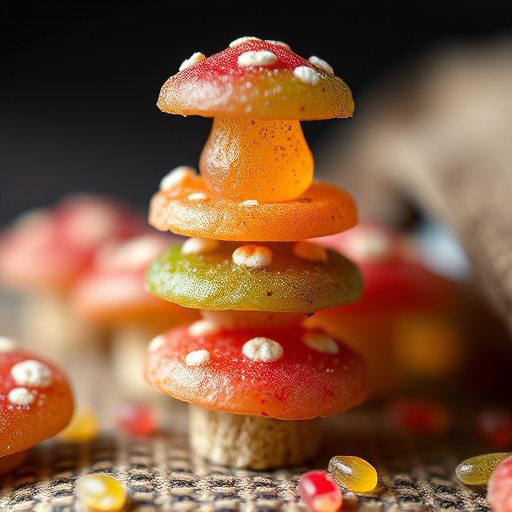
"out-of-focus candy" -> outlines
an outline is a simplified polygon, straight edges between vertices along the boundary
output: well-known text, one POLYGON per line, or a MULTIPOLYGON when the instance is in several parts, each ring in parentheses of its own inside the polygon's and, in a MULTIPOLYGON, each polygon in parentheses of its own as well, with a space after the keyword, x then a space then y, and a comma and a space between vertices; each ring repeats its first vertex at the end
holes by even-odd
POLYGON ((334 512, 340 508, 342 501, 341 491, 331 475, 326 470, 313 470, 305 473, 300 477, 297 488, 300 496, 305 505, 314 512, 334 512))
POLYGON ((64 430, 60 432, 59 437, 67 441, 74 442, 85 442, 93 439, 97 437, 99 430, 99 426, 97 416, 92 410, 85 408, 80 408, 75 411, 69 424, 64 430))
POLYGON ((114 478, 105 474, 88 474, 79 478, 76 483, 75 493, 79 501, 91 509, 97 511, 116 511, 120 510, 125 506, 126 500, 126 494, 122 485, 114 478))
POLYGON ((507 452, 501 452, 497 453, 490 453, 478 455, 467 459, 460 463, 456 468, 455 472, 458 479, 463 483, 467 485, 480 485, 487 484, 492 473, 502 461, 511 454, 507 452))
POLYGON ((492 474, 488 483, 488 493, 487 497, 493 512, 512 512, 512 456, 509 456, 500 463, 492 474))
POLYGON ((369 463, 365 460, 356 456, 334 456, 329 460, 328 470, 336 482, 341 486, 353 492, 368 492, 374 489, 377 485, 378 481, 378 477, 376 469, 369 463))
POLYGON ((477 426, 480 434, 489 444, 498 449, 505 449, 511 447, 512 441, 512 415, 510 411, 503 408, 486 408, 481 411, 477 419, 477 426))
POLYGON ((123 431, 129 434, 146 436, 154 433, 157 429, 157 421, 154 410, 150 405, 142 402, 127 401, 119 404, 116 413, 116 422, 118 427, 123 431))
POLYGON ((423 399, 401 399, 391 403, 389 409, 390 417, 394 424, 405 429, 424 434, 436 434, 444 431, 448 428, 450 421, 450 415, 448 409, 442 404, 435 401, 423 399))

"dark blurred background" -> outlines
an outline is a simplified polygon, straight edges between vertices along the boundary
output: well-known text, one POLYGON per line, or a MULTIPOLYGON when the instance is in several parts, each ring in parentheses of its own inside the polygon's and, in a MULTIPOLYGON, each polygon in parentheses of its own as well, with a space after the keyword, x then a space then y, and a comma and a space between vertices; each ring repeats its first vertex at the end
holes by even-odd
MULTIPOLYGON (((374 1, 252 2, 98 1, 4 1, 0 3, 1 66, 0 74, 0 226, 29 208, 49 205, 65 193, 86 191, 118 196, 138 207, 145 208, 164 174, 177 165, 196 166, 212 120, 200 118, 183 118, 160 113, 155 103, 161 86, 193 52, 200 51, 207 55, 223 50, 234 39, 247 35, 284 41, 305 58, 315 54, 329 62, 352 89, 357 107, 358 98, 376 80, 415 63, 432 50, 457 41, 482 41, 512 31, 512 1, 478 1, 380 2, 374 1)), ((314 154, 321 149, 322 140, 333 126, 343 122, 349 130, 351 119, 304 123, 303 127, 314 154)))

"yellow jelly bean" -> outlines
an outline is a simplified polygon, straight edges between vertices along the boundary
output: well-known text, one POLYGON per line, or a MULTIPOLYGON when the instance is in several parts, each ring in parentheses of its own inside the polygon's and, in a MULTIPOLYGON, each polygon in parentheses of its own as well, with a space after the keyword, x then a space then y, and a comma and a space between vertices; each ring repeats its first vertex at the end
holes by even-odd
POLYGON ((457 478, 463 483, 467 485, 485 485, 496 468, 502 461, 511 454, 507 452, 497 452, 478 455, 465 460, 458 465, 455 471, 457 478))
POLYGON ((378 481, 378 477, 376 469, 364 459, 354 456, 333 456, 329 462, 328 470, 339 485, 353 492, 368 492, 374 489, 377 485, 378 481))
POLYGON ((89 441, 97 437, 99 429, 98 420, 93 411, 84 408, 76 410, 70 422, 65 429, 61 431, 58 435, 61 439, 72 442, 84 442, 89 441))
POLYGON ((123 486, 115 479, 109 475, 101 474, 89 474, 79 478, 76 484, 75 493, 79 501, 91 509, 97 511, 116 511, 120 510, 125 506, 126 500, 126 495, 123 486))

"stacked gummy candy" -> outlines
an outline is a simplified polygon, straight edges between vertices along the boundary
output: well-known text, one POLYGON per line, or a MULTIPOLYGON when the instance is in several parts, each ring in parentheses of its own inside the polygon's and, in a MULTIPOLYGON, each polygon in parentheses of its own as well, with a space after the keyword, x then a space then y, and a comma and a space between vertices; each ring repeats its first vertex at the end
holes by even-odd
POLYGON ((148 289, 162 298, 201 311, 203 319, 159 335, 149 345, 145 371, 146 380, 158 390, 190 404, 190 440, 193 451, 217 464, 258 469, 300 463, 315 454, 320 440, 319 418, 344 411, 364 401, 368 385, 363 362, 354 352, 319 328, 305 328, 301 322, 316 311, 356 301, 362 290, 361 277, 355 265, 340 254, 312 243, 307 239, 334 234, 357 224, 357 208, 349 195, 333 185, 313 181, 313 160, 299 121, 351 116, 354 104, 349 89, 326 62, 316 57, 304 60, 283 43, 252 38, 239 38, 223 51, 208 58, 197 52, 162 87, 158 105, 162 111, 175 114, 214 117, 211 133, 200 158, 200 174, 187 167, 178 167, 164 178, 150 205, 150 223, 159 230, 168 230, 190 237, 181 245, 171 247, 152 264, 147 276, 148 289))

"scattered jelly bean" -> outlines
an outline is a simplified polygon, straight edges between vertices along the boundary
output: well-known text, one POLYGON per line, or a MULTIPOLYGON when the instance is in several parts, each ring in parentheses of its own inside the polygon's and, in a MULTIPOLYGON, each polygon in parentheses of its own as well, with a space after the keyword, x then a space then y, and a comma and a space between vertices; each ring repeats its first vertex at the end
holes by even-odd
POLYGON ((389 410, 392 421, 397 425, 408 430, 424 434, 437 434, 443 432, 448 428, 450 421, 450 415, 447 408, 442 404, 435 401, 422 399, 402 399, 392 403, 389 410))
POLYGON ((508 409, 494 407, 496 408, 488 408, 481 411, 477 419, 478 430, 483 439, 484 439, 492 446, 498 449, 505 449, 511 447, 512 443, 512 414, 508 409))
POLYGON ((75 493, 78 500, 91 509, 97 511, 116 511, 120 510, 125 506, 126 500, 126 494, 122 485, 114 478, 105 474, 88 474, 79 478, 76 483, 75 493))
POLYGON ((116 422, 119 429, 131 435, 146 436, 153 434, 157 429, 157 422, 156 415, 153 408, 149 405, 141 402, 129 401, 119 403, 116 412, 116 422))
POLYGON ((98 420, 96 414, 91 410, 84 408, 75 411, 70 422, 65 429, 60 432, 58 436, 63 439, 73 442, 84 442, 89 441, 97 437, 99 429, 98 420))
POLYGON ((490 477, 487 488, 488 490, 487 498, 492 508, 492 512, 512 512, 512 456, 509 456, 500 463, 490 477))
POLYGON ((497 453, 490 453, 478 455, 465 460, 458 465, 455 471, 457 478, 463 483, 467 485, 480 485, 487 484, 492 473, 501 462, 511 454, 507 452, 499 452, 497 453))
POLYGON ((300 478, 298 484, 298 493, 305 505, 314 512, 335 512, 340 508, 342 501, 341 491, 331 475, 327 471, 321 470, 313 470, 303 474, 300 478))
POLYGON ((368 492, 374 489, 377 485, 378 481, 378 477, 376 469, 369 463, 365 460, 359 457, 353 456, 334 456, 329 460, 328 470, 336 482, 341 486, 353 492, 368 492))

